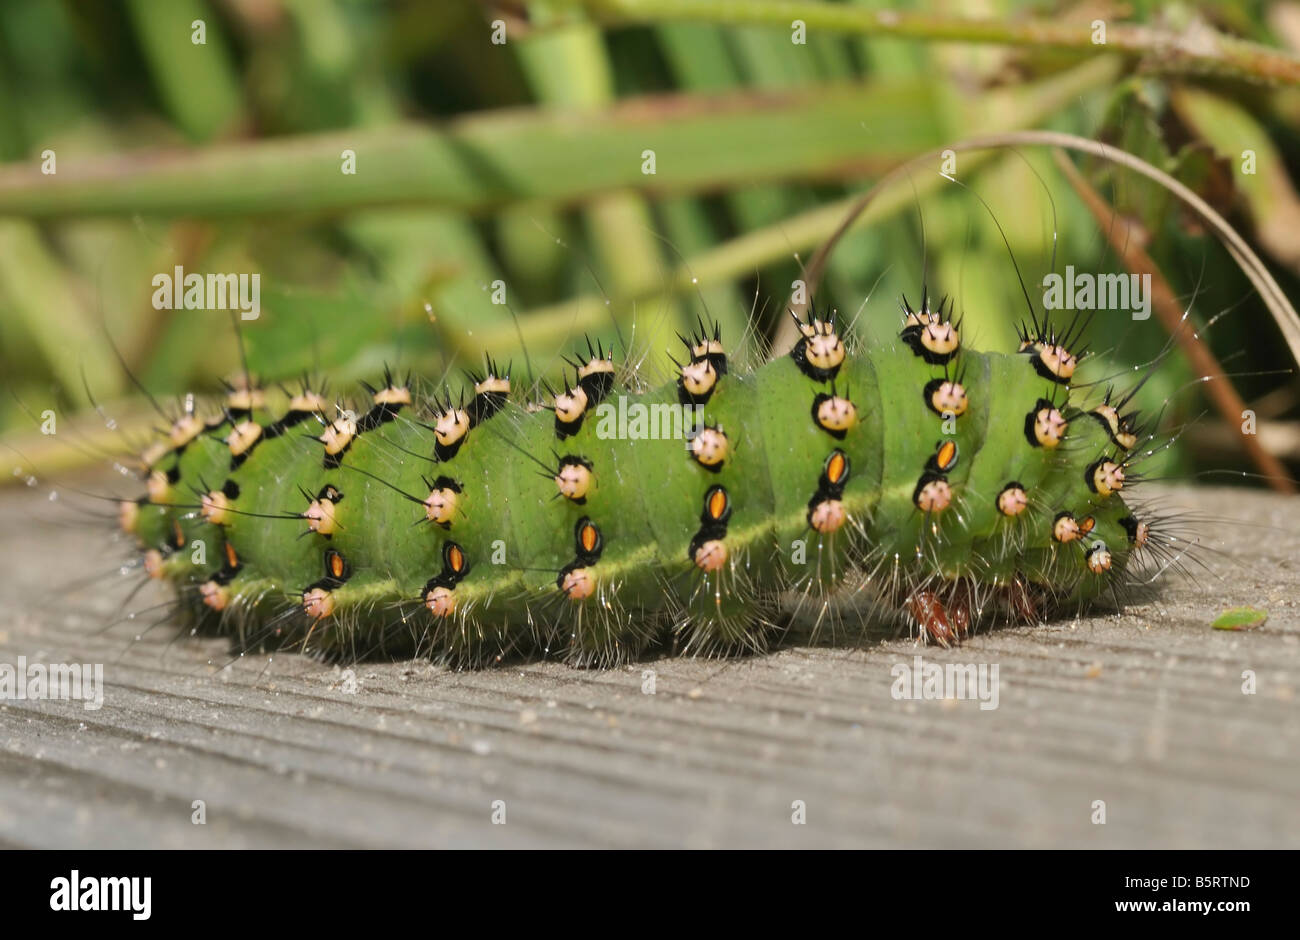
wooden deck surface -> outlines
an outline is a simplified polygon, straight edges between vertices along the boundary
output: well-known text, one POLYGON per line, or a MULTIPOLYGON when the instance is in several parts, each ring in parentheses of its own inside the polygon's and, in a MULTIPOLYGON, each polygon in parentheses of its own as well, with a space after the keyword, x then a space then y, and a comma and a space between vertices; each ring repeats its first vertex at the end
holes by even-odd
MULTIPOLYGON (((500 846, 801 847, 1298 847, 1300 836, 1300 501, 1229 489, 1167 490, 1169 502, 1233 522, 1203 525, 1208 573, 1169 581, 1149 600, 1123 614, 982 633, 958 650, 921 649, 904 637, 853 648, 796 648, 732 662, 661 658, 618 669, 586 672, 546 662, 477 672, 452 672, 423 663, 363 664, 352 674, 290 654, 230 661, 224 642, 183 638, 145 616, 102 632, 121 587, 69 591, 59 586, 115 567, 123 553, 96 529, 72 524, 68 505, 47 503, 47 488, 0 490, 0 661, 104 663, 103 709, 88 712, 77 702, 0 701, 0 845, 98 847, 496 847, 500 846), (1000 707, 982 711, 976 701, 895 701, 891 668, 921 653, 927 661, 999 665, 1000 707), (1266 607, 1269 622, 1250 632, 1213 631, 1208 624, 1220 609, 1237 603, 1266 607), (1255 671, 1257 694, 1242 694, 1243 670, 1255 671), (206 804, 206 826, 191 823, 195 799, 206 804), (794 800, 806 806, 806 824, 791 823, 794 800), (1092 823, 1095 800, 1105 801, 1106 824, 1092 823), (641 692, 646 669, 655 671, 655 695, 641 692), (505 803, 505 825, 493 824, 493 801, 505 803)), ((164 599, 150 587, 132 605, 139 610, 164 599)))

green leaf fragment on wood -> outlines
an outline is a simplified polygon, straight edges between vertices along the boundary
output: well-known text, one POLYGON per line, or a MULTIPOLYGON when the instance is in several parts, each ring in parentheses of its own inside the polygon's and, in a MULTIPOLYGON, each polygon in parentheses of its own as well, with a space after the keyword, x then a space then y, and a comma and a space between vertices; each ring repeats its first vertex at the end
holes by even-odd
POLYGON ((1264 623, 1268 615, 1267 611, 1247 606, 1228 609, 1221 614, 1210 624, 1214 629, 1236 631, 1254 628, 1264 623))

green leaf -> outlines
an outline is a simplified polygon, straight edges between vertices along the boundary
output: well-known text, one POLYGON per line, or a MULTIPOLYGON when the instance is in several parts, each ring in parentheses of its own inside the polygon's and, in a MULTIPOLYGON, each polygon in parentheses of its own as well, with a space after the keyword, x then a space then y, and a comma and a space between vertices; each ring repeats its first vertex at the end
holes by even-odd
POLYGON ((1212 628, 1222 630, 1237 631, 1249 629, 1262 625, 1266 620, 1268 615, 1267 611, 1247 606, 1228 609, 1220 614, 1211 624, 1212 628))
POLYGON ((548 108, 483 112, 435 126, 411 123, 281 139, 223 144, 187 151, 70 161, 56 176, 43 175, 36 163, 0 165, 0 214, 42 218, 101 215, 218 217, 308 215, 379 206, 436 206, 464 212, 485 212, 522 201, 571 204, 617 190, 639 189, 662 193, 701 192, 787 179, 855 178, 898 165, 908 157, 968 134, 1031 126, 1076 97, 1113 79, 1119 64, 1112 58, 1100 57, 1084 66, 1023 87, 988 92, 972 100, 954 124, 936 113, 934 84, 925 80, 822 85, 779 92, 746 92, 717 97, 649 98, 623 101, 600 110, 548 108), (356 153, 356 175, 341 173, 343 150, 356 153), (643 172, 646 151, 655 151, 656 172, 643 172))

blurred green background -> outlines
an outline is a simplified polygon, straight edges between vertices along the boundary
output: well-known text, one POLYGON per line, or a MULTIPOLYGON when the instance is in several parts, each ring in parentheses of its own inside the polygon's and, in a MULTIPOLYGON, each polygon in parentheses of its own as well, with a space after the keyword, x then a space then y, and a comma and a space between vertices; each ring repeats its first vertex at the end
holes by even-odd
MULTIPOLYGON (((69 420, 88 409, 86 388, 120 428, 157 424, 115 356, 158 398, 215 389, 240 361, 227 313, 154 309, 152 278, 163 271, 261 273, 261 317, 242 325, 251 369, 268 382, 323 371, 344 395, 391 363, 438 381, 489 351, 556 383, 563 355, 584 335, 628 342, 661 374, 675 337, 706 310, 721 323, 729 346, 753 360, 778 336, 793 279, 840 222, 853 196, 911 157, 976 134, 1030 128, 1064 130, 1124 147, 1176 176, 1225 213, 1269 264, 1289 297, 1298 297, 1300 205, 1291 181, 1300 170, 1300 66, 1300 4, 1153 4, 976 2, 735 4, 708 0, 381 3, 358 0, 10 0, 0 5, 0 327, 6 395, 0 405, 5 467, 67 468, 121 441, 91 412, 74 445, 41 437, 31 417, 50 407, 69 420), (1098 18, 1111 30, 1105 46, 1088 39, 1098 18), (491 302, 496 280, 504 281, 508 305, 491 302), (1244 150, 1256 154, 1256 173, 1242 173, 1244 150), (1164 44, 1132 23, 1184 41, 1164 44), (806 42, 795 42, 794 18, 805 20, 806 42), (355 174, 343 173, 344 151, 355 153, 355 174)), ((1070 158, 1111 214, 1099 222, 1050 151, 1024 148, 957 155, 955 186, 928 165, 888 190, 834 250, 817 303, 864 315, 882 330, 894 323, 898 293, 919 294, 925 266, 931 292, 952 294, 977 346, 1011 350, 1025 307, 1002 231, 1038 302, 1037 284, 1053 264, 1099 273, 1124 270, 1108 237, 1120 219, 1200 323, 1232 307, 1206 339, 1261 424, 1260 442, 1294 466, 1300 446, 1293 365, 1268 312, 1226 251, 1159 186, 1087 156, 1070 158)), ((1233 428, 1211 413, 1180 440, 1170 472, 1250 466, 1233 428)), ((1090 339, 1122 367, 1148 361, 1169 339, 1159 320, 1099 315, 1090 339)), ((1141 398, 1174 426, 1207 412, 1186 357, 1176 353, 1141 398)))

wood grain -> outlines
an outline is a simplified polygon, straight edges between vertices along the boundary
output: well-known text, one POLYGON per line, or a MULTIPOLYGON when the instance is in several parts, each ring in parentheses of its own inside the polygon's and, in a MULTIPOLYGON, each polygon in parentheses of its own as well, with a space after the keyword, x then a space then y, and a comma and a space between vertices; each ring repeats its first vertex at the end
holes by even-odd
MULTIPOLYGON (((1300 845, 1300 569, 1300 501, 1232 489, 1158 490, 1161 503, 1225 521, 1204 521, 1193 578, 1171 577, 1121 615, 1094 615, 1041 628, 997 628, 952 651, 916 647, 906 636, 839 647, 799 647, 730 662, 658 657, 620 669, 581 671, 546 662, 458 673, 423 663, 361 664, 352 674, 291 654, 232 659, 224 642, 178 637, 159 611, 106 627, 133 576, 116 573, 128 549, 79 517, 104 506, 39 486, 0 491, 0 661, 104 663, 104 707, 87 711, 80 702, 0 701, 0 845, 61 847, 533 847, 537 846, 866 847, 1295 847, 1300 845), (982 711, 975 701, 895 701, 891 668, 919 653, 928 661, 999 665, 1000 707, 982 711), (1216 632, 1208 624, 1221 609, 1240 603, 1268 608, 1268 623, 1249 632, 1216 632), (206 801, 206 826, 190 822, 194 800, 206 801), (1257 694, 1242 694, 1243 669, 1256 672, 1257 694), (790 822, 795 800, 806 804, 806 825, 790 822), (1105 800, 1106 824, 1091 823, 1095 800, 1105 800), (655 671, 655 695, 642 694, 645 670, 655 671), (496 800, 505 801, 506 824, 491 822, 496 800)), ((167 599, 150 586, 128 608, 142 611, 167 599)))

